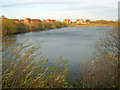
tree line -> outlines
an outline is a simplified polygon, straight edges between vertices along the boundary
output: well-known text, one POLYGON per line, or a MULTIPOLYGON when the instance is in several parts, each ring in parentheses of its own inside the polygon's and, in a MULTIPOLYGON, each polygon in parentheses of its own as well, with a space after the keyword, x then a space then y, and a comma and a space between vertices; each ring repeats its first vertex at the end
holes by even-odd
POLYGON ((68 25, 67 23, 58 21, 52 23, 48 23, 44 21, 42 22, 35 22, 28 24, 28 25, 21 22, 15 23, 17 22, 15 22, 11 19, 5 19, 7 20, 3 20, 2 23, 2 31, 3 35, 7 35, 11 34, 22 33, 32 31, 40 31, 44 30, 53 29, 65 27, 69 26, 68 25))

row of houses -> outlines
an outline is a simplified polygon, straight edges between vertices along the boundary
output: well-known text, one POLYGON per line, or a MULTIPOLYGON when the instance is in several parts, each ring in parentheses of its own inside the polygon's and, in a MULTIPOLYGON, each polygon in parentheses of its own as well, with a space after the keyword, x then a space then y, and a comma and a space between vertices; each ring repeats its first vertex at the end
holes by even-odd
MULTIPOLYGON (((79 24, 84 24, 84 23, 83 19, 76 19, 76 23, 79 24)), ((70 21, 72 20, 68 19, 64 19, 64 22, 69 23, 74 23, 70 21)))
MULTIPOLYGON (((21 20, 17 19, 12 19, 13 21, 17 23, 20 22, 24 23, 25 24, 29 24, 35 22, 42 22, 42 20, 38 19, 36 19, 26 18, 21 20)), ((76 22, 78 24, 83 24, 84 23, 83 19, 77 19, 76 22)), ((48 23, 52 23, 56 21, 57 20, 52 19, 54 20, 48 19, 43 21, 46 21, 48 23)), ((63 23, 64 22, 69 23, 72 23, 70 19, 64 19, 63 23)), ((2 18, 1 21, 5 20, 6 19, 8 18, 2 18)))
MULTIPOLYGON (((12 19, 13 21, 17 23, 20 22, 24 23, 25 24, 29 24, 35 22, 42 22, 42 20, 38 19, 36 19, 26 18, 21 20, 17 19, 12 19)), ((52 23, 56 21, 57 20, 46 19, 48 20, 44 20, 48 23, 52 23)), ((8 18, 2 18, 1 21, 3 21, 4 20, 8 18)))

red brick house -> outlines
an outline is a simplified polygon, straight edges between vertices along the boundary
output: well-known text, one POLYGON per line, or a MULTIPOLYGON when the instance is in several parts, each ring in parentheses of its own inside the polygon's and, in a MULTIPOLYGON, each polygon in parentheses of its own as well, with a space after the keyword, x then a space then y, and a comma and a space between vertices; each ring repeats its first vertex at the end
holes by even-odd
POLYGON ((29 18, 25 18, 24 23, 25 24, 30 24, 31 23, 31 19, 29 18))
POLYGON ((31 23, 36 22, 43 22, 39 19, 31 19, 31 23))
POLYGON ((24 22, 23 18, 22 20, 20 20, 21 23, 25 23, 24 22))
POLYGON ((70 19, 64 19, 64 22, 69 23, 71 22, 70 19))
POLYGON ((45 21, 48 23, 52 23, 56 21, 57 20, 52 19, 54 20, 48 19, 45 21))
POLYGON ((57 20, 51 20, 52 23, 56 21, 57 20))
POLYGON ((77 19, 76 22, 78 24, 83 24, 84 23, 83 19, 77 19))
POLYGON ((2 17, 1 21, 6 20, 12 20, 17 23, 19 22, 19 19, 10 19, 4 18, 2 17))
POLYGON ((47 19, 46 21, 47 23, 51 23, 51 19, 47 19))
MULTIPOLYGON (((33 19, 27 18, 24 20, 24 24, 29 24, 35 22, 43 22, 39 19, 33 19)), ((22 20, 21 22, 23 22, 22 20)))
POLYGON ((14 22, 18 23, 19 21, 19 19, 12 19, 14 22))

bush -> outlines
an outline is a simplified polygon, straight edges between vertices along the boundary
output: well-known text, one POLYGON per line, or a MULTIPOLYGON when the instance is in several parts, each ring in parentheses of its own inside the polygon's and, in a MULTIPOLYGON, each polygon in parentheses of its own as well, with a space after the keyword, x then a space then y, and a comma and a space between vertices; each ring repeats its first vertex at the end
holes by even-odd
POLYGON ((17 33, 21 33, 29 31, 28 30, 27 26, 22 23, 18 22, 20 23, 16 23, 17 31, 17 33))
POLYGON ((61 22, 57 21, 52 24, 55 24, 57 28, 66 27, 68 26, 68 24, 64 22, 61 22))
POLYGON ((2 26, 3 28, 2 33, 5 34, 12 34, 17 33, 17 27, 15 22, 12 21, 14 20, 9 19, 5 19, 7 20, 2 21, 2 26))
POLYGON ((7 20, 3 20, 2 24, 3 30, 3 34, 7 35, 10 34, 21 33, 31 31, 39 31, 43 30, 54 29, 59 28, 66 27, 69 25, 67 23, 61 22, 55 21, 57 22, 52 23, 48 23, 44 21, 42 22, 33 22, 27 25, 28 24, 24 24, 20 22, 16 23, 11 19, 5 19, 7 20))

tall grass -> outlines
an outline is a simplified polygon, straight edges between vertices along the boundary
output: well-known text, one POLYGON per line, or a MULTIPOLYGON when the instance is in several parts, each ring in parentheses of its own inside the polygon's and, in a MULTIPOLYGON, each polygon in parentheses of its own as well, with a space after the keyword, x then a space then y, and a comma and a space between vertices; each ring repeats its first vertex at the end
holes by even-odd
POLYGON ((118 75, 119 77, 118 60, 119 62, 118 53, 119 46, 118 31, 116 27, 114 30, 111 30, 106 33, 106 37, 104 39, 100 39, 100 40, 96 42, 96 47, 95 45, 96 50, 95 54, 92 60, 88 62, 87 62, 80 66, 81 70, 77 75, 79 78, 77 81, 79 82, 77 83, 82 83, 82 87, 91 88, 118 88, 119 86, 118 87, 119 82, 118 75))
POLYGON ((72 23, 68 25, 71 27, 114 27, 118 26, 117 23, 104 24, 99 24, 95 23, 91 24, 93 23, 87 24, 80 24, 72 23))
POLYGON ((35 53, 35 51, 40 47, 31 47, 31 44, 25 45, 24 43, 20 43, 16 45, 15 44, 12 48, 11 45, 9 48, 9 45, 3 48, 2 53, 3 51, 2 66, 2 87, 5 88, 58 88, 63 87, 61 88, 71 87, 66 81, 65 77, 67 72, 68 68, 66 61, 61 58, 57 59, 51 64, 48 63, 48 59, 43 59, 42 55, 40 58, 40 53, 35 53), (35 61, 34 60, 35 57, 39 57, 39 60, 35 61))

